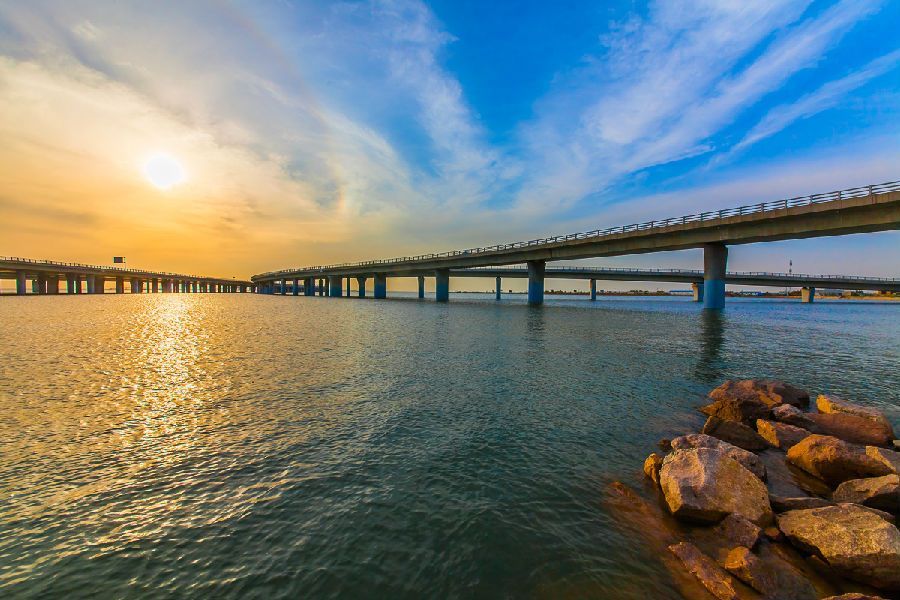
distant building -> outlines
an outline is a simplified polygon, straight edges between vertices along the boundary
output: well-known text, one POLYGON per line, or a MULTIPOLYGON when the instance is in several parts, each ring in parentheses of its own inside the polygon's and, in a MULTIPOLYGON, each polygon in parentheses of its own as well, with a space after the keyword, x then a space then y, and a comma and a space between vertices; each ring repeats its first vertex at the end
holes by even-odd
POLYGON ((693 296, 693 290, 689 289, 685 290, 683 289, 678 290, 670 290, 667 292, 669 295, 684 296, 693 296))

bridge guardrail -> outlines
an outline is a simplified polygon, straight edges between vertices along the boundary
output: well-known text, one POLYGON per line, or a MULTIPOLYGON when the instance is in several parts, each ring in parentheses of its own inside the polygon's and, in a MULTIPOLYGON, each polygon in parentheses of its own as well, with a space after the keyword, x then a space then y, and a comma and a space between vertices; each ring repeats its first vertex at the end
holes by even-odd
POLYGON ((41 259, 33 259, 18 257, 10 257, 0 256, 0 262, 12 262, 59 267, 72 267, 99 270, 110 272, 133 273, 140 273, 144 274, 189 279, 201 279, 223 281, 237 281, 233 279, 176 273, 154 271, 136 268, 126 268, 70 262, 64 262, 41 259))
POLYGON ((525 241, 437 253, 354 262, 285 269, 255 275, 254 278, 266 278, 301 271, 322 272, 339 268, 375 266, 385 264, 407 263, 426 260, 459 256, 538 246, 578 239, 588 239, 610 235, 661 228, 689 223, 711 221, 737 216, 747 215, 825 203, 847 199, 891 192, 900 190, 900 180, 883 183, 748 205, 714 211, 708 211, 689 215, 578 233, 548 237, 525 241))
MULTIPOLYGON (((744 272, 728 271, 725 276, 797 279, 847 280, 880 283, 900 284, 900 279, 894 278, 857 276, 853 275, 817 275, 798 273, 761 272, 744 272)), ((705 271, 697 269, 642 269, 607 267, 556 267, 565 271, 582 272, 613 273, 675 274, 682 274, 703 275, 705 271)), ((457 269, 457 271, 486 271, 527 272, 527 268, 515 266, 501 266, 497 267, 476 267, 457 269)), ((548 271, 555 267, 547 267, 548 271)))

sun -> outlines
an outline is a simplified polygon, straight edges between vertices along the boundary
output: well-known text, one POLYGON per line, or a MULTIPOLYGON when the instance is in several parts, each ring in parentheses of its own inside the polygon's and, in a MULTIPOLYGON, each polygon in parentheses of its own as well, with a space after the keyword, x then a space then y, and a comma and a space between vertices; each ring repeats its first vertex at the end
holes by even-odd
POLYGON ((181 164, 173 156, 163 153, 157 153, 147 159, 142 168, 142 173, 149 182, 160 190, 168 190, 177 185, 184 182, 186 178, 186 174, 181 164))

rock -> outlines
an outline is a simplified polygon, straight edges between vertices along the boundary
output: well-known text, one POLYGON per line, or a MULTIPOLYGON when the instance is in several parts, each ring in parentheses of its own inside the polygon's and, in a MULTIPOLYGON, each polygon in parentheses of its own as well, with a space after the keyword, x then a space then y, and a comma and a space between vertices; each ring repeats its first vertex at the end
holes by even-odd
POLYGON ((722 600, 738 600, 742 598, 750 597, 747 593, 742 593, 738 583, 710 557, 704 554, 695 546, 687 541, 669 546, 669 549, 715 598, 722 600))
POLYGON ((869 477, 877 477, 889 474, 888 467, 865 454, 859 447, 851 445, 834 437, 813 434, 789 449, 787 453, 787 460, 796 466, 821 479, 832 486, 836 486, 844 481, 869 477))
POLYGON ((770 495, 785 497, 798 497, 811 496, 830 497, 833 489, 820 479, 786 461, 786 453, 775 448, 759 453, 758 456, 765 467, 767 476, 766 482, 770 495))
POLYGON ((784 534, 775 526, 770 526, 763 529, 763 533, 767 539, 773 542, 782 542, 785 538, 784 534))
POLYGON ((879 447, 867 446, 866 449, 866 454, 872 458, 880 462, 892 470, 893 473, 900 474, 900 453, 879 447))
POLYGON ((801 550, 816 554, 838 572, 848 578, 868 584, 880 589, 900 589, 900 532, 891 524, 865 509, 854 504, 843 504, 835 506, 815 509, 790 511, 777 516, 778 526, 791 542, 801 550))
POLYGON ((657 453, 651 453, 644 462, 643 469, 645 475, 652 480, 654 484, 659 484, 659 472, 663 459, 657 453))
POLYGON ((885 600, 884 598, 867 594, 855 592, 850 593, 842 594, 838 596, 831 596, 821 599, 824 600, 885 600))
POLYGON ((816 405, 820 413, 843 413, 865 418, 885 426, 891 430, 891 423, 882 412, 873 408, 863 406, 839 399, 833 396, 825 395, 819 395, 816 401, 816 405))
POLYGON ((812 431, 826 435, 830 435, 852 443, 877 446, 890 446, 894 435, 890 425, 851 414, 839 413, 821 414, 812 413, 804 416, 815 424, 812 431))
POLYGON ((896 473, 879 477, 849 480, 840 484, 835 491, 833 497, 836 502, 845 502, 865 505, 874 508, 887 511, 900 512, 900 477, 896 473))
POLYGON ((774 511, 778 513, 794 510, 799 510, 825 507, 834 505, 834 503, 821 498, 806 496, 808 497, 785 497, 770 495, 770 503, 774 511))
POLYGON ((753 549, 758 542, 762 533, 762 529, 745 518, 737 514, 731 514, 724 518, 714 529, 715 534, 720 538, 729 542, 729 545, 741 546, 753 549))
POLYGON ((667 438, 661 438, 658 443, 658 447, 665 453, 671 452, 672 449, 671 444, 671 440, 667 438))
POLYGON ((664 459, 659 475, 661 488, 670 511, 679 519, 704 523, 716 523, 729 514, 738 514, 761 526, 769 524, 773 518, 765 484, 756 476, 719 448, 692 448, 674 451, 664 459))
POLYGON ((733 421, 728 421, 720 419, 714 416, 710 416, 707 420, 702 429, 702 433, 715 437, 721 440, 745 450, 752 451, 763 450, 769 447, 769 443, 754 430, 746 425, 733 421))
POLYGON ((729 380, 710 392, 708 396, 712 403, 699 409, 706 414, 727 421, 740 422, 751 426, 757 418, 767 419, 774 407, 784 404, 791 404, 804 407, 810 402, 808 393, 783 383, 769 380, 729 380))
POLYGON ((900 439, 897 439, 893 440, 893 446, 895 450, 900 451, 900 439))
POLYGON ((758 419, 756 422, 757 431, 761 437, 767 441, 770 445, 786 450, 798 443, 807 436, 810 435, 810 431, 796 426, 781 422, 758 419))
POLYGON ((794 568, 774 555, 770 554, 765 559, 754 554, 747 547, 736 547, 728 554, 724 562, 725 568, 736 577, 766 597, 781 600, 816 600, 818 596, 814 587, 794 568))
POLYGON ((724 441, 706 434, 689 434, 672 440, 672 450, 696 448, 714 448, 724 452, 762 480, 766 479, 766 470, 759 458, 751 452, 744 450, 724 441))
POLYGON ((817 432, 816 424, 809 418, 809 414, 805 413, 790 405, 782 405, 772 410, 772 415, 775 420, 784 423, 813 432, 817 432))
POLYGON ((849 506, 855 506, 861 508, 870 512, 890 523, 896 525, 896 517, 892 514, 888 512, 882 510, 867 506, 853 503, 842 503, 838 506, 848 505, 849 506))

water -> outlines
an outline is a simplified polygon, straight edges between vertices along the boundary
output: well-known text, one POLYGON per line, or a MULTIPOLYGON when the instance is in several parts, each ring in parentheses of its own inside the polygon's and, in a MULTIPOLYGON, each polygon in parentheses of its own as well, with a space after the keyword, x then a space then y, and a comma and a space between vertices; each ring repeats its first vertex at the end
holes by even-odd
POLYGON ((639 486, 641 462, 659 440, 703 423, 694 409, 706 391, 727 377, 771 376, 880 407, 900 425, 900 303, 821 302, 817 304, 731 299, 723 317, 701 313, 696 304, 677 298, 557 298, 538 310, 525 306, 521 295, 497 303, 490 297, 463 293, 445 305, 405 298, 384 301, 232 295, 171 295, 5 298, 0 303, 0 596, 17 598, 314 597, 518 597, 675 598, 679 597, 639 539, 620 528, 603 506, 604 485, 617 478, 639 486))

